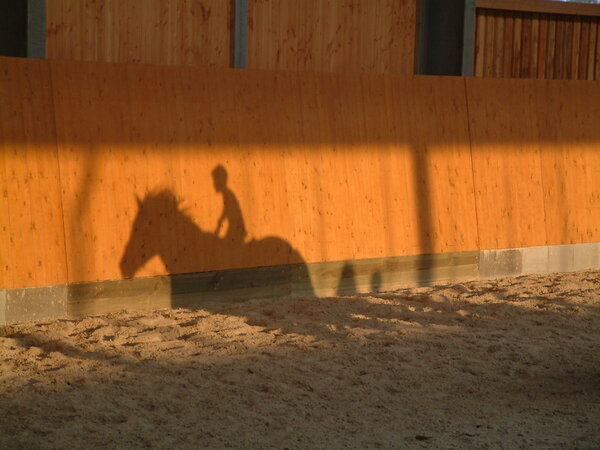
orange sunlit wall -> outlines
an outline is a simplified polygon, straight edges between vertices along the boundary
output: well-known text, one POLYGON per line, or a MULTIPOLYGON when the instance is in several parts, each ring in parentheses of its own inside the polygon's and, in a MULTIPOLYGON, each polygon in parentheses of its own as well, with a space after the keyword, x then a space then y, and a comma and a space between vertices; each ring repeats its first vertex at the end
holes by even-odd
POLYGON ((600 241, 599 128, 600 85, 581 82, 223 70, 72 62, 1 59, 0 64, 0 193, 0 288, 122 278, 135 262, 137 276, 283 264, 600 241))

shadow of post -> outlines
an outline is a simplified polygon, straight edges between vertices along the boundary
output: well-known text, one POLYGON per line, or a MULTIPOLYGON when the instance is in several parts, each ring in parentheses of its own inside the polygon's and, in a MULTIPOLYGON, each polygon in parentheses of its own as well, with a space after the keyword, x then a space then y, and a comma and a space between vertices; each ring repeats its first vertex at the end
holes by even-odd
POLYGON ((433 253, 433 241, 432 237, 433 227, 431 212, 431 201, 429 189, 430 182, 427 167, 427 147, 423 145, 412 146, 411 154, 413 162, 415 176, 414 181, 415 184, 414 189, 416 195, 417 215, 417 225, 419 244, 419 253, 420 257, 417 266, 417 282, 419 286, 426 285, 432 278, 432 270, 431 263, 426 255, 433 253))

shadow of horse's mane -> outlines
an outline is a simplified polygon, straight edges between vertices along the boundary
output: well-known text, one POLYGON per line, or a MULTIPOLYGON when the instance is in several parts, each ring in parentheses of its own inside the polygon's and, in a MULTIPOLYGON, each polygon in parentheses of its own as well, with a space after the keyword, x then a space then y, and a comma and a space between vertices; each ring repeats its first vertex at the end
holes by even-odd
POLYGON ((188 209, 186 207, 182 207, 183 200, 178 199, 172 191, 167 188, 160 188, 162 189, 157 189, 147 192, 143 199, 139 201, 141 207, 142 205, 151 209, 160 209, 167 213, 171 213, 176 212, 185 215, 188 219, 193 220, 189 213, 188 209))

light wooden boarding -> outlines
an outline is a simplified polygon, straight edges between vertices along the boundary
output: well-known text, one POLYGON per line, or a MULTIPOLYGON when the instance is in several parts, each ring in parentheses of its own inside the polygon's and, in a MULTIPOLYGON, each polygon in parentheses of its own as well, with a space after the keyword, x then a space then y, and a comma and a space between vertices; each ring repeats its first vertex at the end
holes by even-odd
POLYGON ((225 0, 52 0, 47 2, 47 57, 51 59, 68 59, 88 61, 119 62, 171 65, 190 65, 225 68, 230 66, 231 54, 231 2, 225 0))
MULTIPOLYGON (((70 281, 88 281, 119 278, 118 264, 130 230, 123 225, 132 221, 136 211, 136 194, 142 198, 150 182, 169 188, 178 178, 178 160, 170 157, 171 147, 158 144, 169 140, 156 114, 168 115, 170 111, 159 112, 165 105, 158 97, 168 97, 170 93, 160 80, 161 68, 140 72, 137 67, 112 64, 52 63, 54 95, 61 99, 56 101, 57 129, 63 185, 66 234, 70 281), (114 269, 106 272, 107 265, 114 269)), ((157 274, 163 272, 151 266, 148 274, 157 274)), ((170 238, 175 239, 179 236, 175 231, 170 238)), ((161 230, 165 234, 174 230, 161 230)))
POLYGON ((59 173, 58 169, 54 117, 52 109, 52 93, 48 65, 45 61, 2 58, 0 62, 0 96, 3 102, 0 111, 0 209, 0 289, 59 284, 67 281, 66 262, 59 173))
POLYGON ((546 245, 545 220, 537 119, 538 113, 534 91, 535 81, 527 80, 465 78, 469 108, 470 130, 474 176, 474 188, 476 203, 480 249, 496 249, 546 245))
POLYGON ((548 245, 590 242, 598 242, 600 238, 600 154, 597 147, 600 142, 600 109, 589 106, 600 104, 600 87, 599 83, 579 82, 549 81, 536 84, 536 96, 537 108, 540 112, 539 123, 544 200, 548 241, 548 245))
MULTIPOLYGON (((477 249, 477 241, 468 138, 464 87, 460 79, 391 77, 261 72, 205 72, 197 69, 131 67, 119 71, 117 66, 53 62, 53 72, 62 173, 70 174, 63 186, 71 281, 120 278, 119 261, 125 248, 137 209, 136 198, 165 187, 177 196, 198 228, 212 233, 222 209, 222 199, 215 189, 211 173, 219 163, 228 170, 229 186, 239 201, 249 239, 275 235, 300 252, 303 260, 310 262, 477 249)), ((184 230, 163 229, 157 232, 172 244, 171 250, 178 259, 177 272, 198 271, 297 262, 282 243, 279 254, 257 252, 250 260, 243 252, 223 253, 214 248, 186 251, 184 230)), ((157 259, 151 260, 137 275, 165 273, 157 259)))
POLYGON ((412 0, 389 1, 385 0, 371 0, 367 2, 359 0, 249 0, 248 63, 248 67, 260 69, 309 70, 344 72, 355 71, 377 73, 414 74, 414 54, 416 30, 416 2, 412 0))
MULTIPOLYGON (((142 264, 135 276, 194 272, 304 262, 317 262, 597 241, 598 161, 594 151, 600 141, 595 83, 506 80, 255 71, 215 71, 192 68, 3 59, 2 88, 9 100, 3 114, 2 182, 9 192, 0 205, 7 213, 0 230, 3 241, 18 239, 1 254, 11 263, 2 276, 8 287, 23 287, 21 280, 34 265, 37 285, 123 278, 120 263, 132 232, 136 237, 131 263, 142 264), (248 240, 279 236, 271 248, 215 244, 197 246, 198 229, 213 234, 224 205, 212 172, 220 164, 228 173, 227 187, 238 201, 248 240), (172 193, 178 203, 174 206, 163 196, 136 231, 133 227, 139 200, 162 189, 172 193), (156 256, 141 263, 154 245, 161 245, 164 259, 172 262, 169 271, 156 256), (30 199, 49 198, 41 209, 31 210, 30 199), (32 251, 13 264, 14 255, 29 244, 32 251), (60 167, 55 150, 45 151, 52 141, 58 142, 60 167), (17 144, 25 149, 12 161, 11 150, 17 144), (188 217, 188 222, 162 220, 169 216, 188 217), (42 230, 37 225, 40 220, 51 225, 42 230), (64 222, 55 213, 62 210, 64 222)), ((221 240, 234 239, 222 229, 221 240)))

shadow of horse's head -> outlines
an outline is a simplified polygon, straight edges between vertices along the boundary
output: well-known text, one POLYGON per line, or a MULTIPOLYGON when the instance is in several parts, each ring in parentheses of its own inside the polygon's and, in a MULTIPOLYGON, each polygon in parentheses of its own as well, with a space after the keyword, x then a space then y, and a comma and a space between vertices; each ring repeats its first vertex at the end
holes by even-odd
POLYGON ((130 278, 150 259, 157 254, 162 255, 164 246, 169 245, 169 235, 175 232, 169 222, 175 217, 184 213, 180 208, 180 203, 171 191, 165 189, 158 191, 150 192, 142 199, 136 196, 138 208, 129 239, 119 265, 123 277, 130 278))

